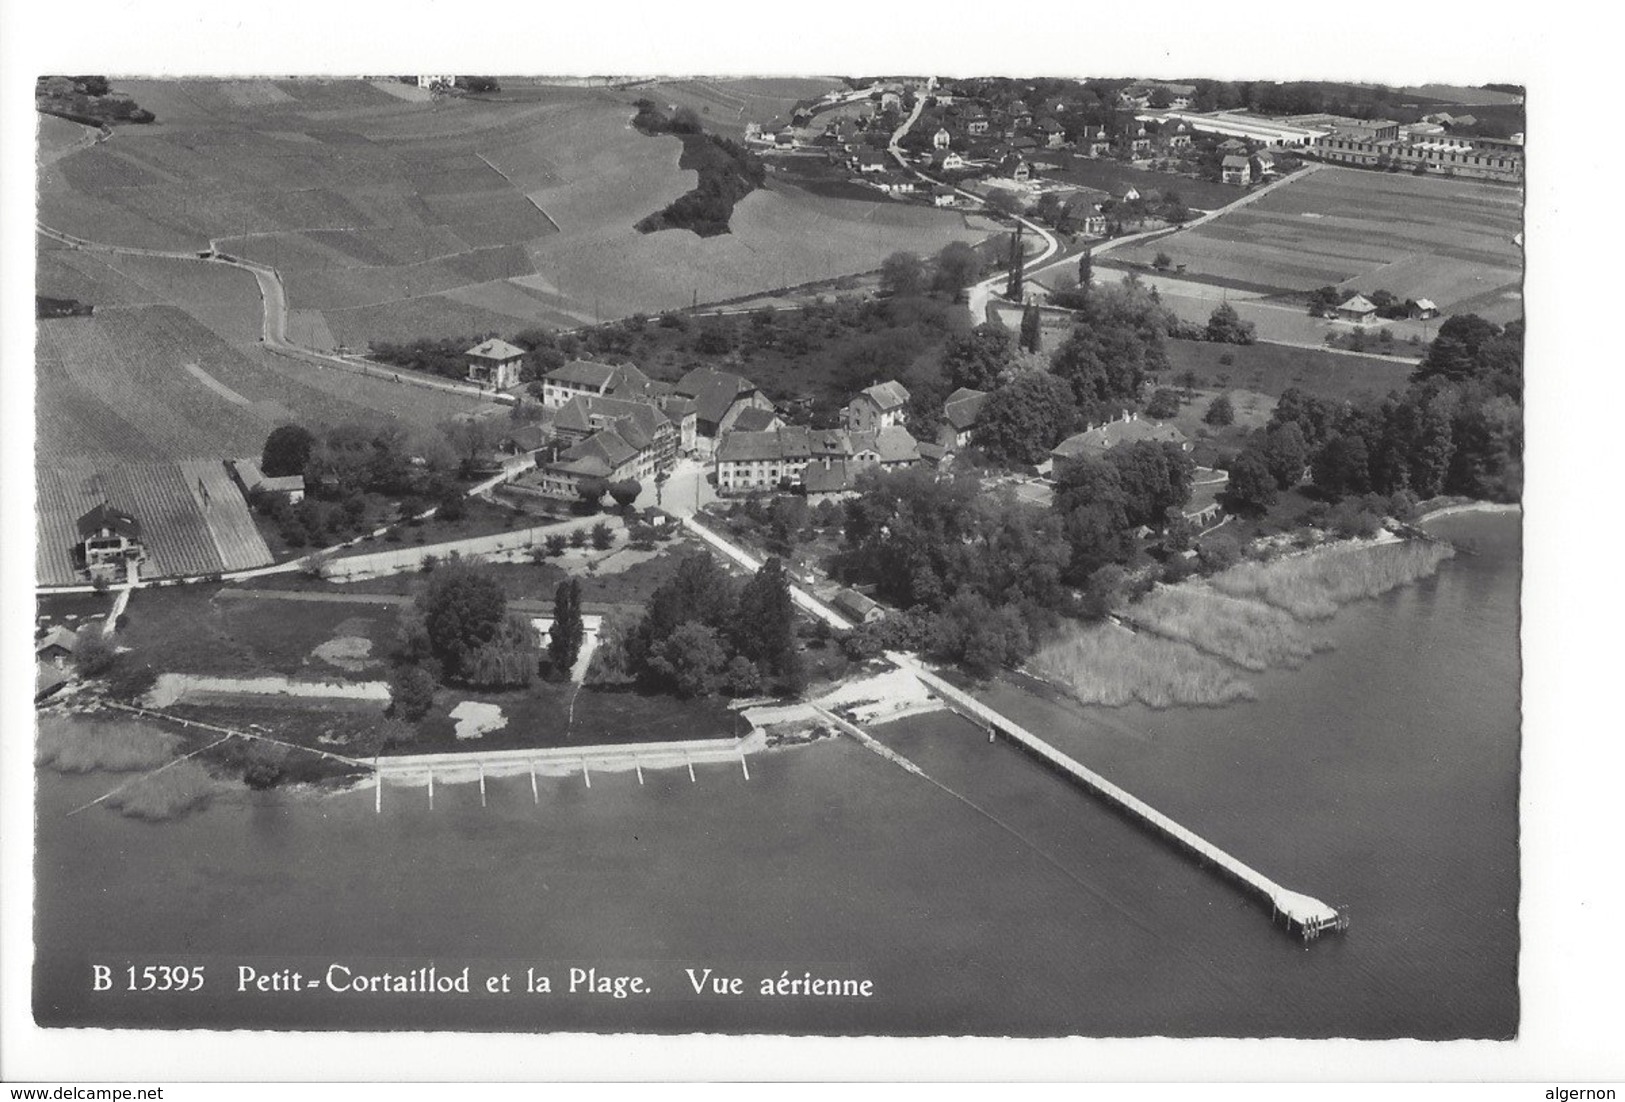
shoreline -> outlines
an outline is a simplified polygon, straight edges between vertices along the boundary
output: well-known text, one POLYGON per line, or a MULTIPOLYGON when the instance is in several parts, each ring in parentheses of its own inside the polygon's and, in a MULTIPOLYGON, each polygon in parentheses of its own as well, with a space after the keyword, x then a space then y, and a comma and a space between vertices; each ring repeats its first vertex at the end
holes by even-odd
POLYGON ((1450 516, 1469 513, 1500 514, 1522 514, 1522 503, 1502 503, 1486 501, 1475 501, 1446 506, 1431 510, 1411 523, 1418 526, 1450 516))

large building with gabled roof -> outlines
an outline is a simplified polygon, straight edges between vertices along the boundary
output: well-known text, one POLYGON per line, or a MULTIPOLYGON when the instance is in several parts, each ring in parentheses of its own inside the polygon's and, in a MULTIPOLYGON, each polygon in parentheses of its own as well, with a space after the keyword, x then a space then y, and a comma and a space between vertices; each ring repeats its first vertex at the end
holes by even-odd
POLYGON ((524 354, 523 350, 499 338, 491 338, 467 350, 465 354, 468 369, 467 378, 472 382, 502 390, 518 385, 524 354))

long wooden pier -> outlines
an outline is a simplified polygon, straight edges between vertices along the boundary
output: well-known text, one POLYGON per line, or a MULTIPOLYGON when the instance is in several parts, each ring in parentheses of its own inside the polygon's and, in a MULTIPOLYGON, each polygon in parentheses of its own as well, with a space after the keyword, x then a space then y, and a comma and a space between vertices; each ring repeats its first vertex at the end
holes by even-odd
POLYGON ((935 674, 911 655, 888 651, 887 658, 901 668, 909 670, 953 708, 989 729, 1017 744, 1194 855, 1226 872, 1235 880, 1270 902, 1273 916, 1281 917, 1289 931, 1298 933, 1307 942, 1328 931, 1346 929, 1347 919, 1336 908, 1305 894, 1288 889, 1188 829, 935 674))

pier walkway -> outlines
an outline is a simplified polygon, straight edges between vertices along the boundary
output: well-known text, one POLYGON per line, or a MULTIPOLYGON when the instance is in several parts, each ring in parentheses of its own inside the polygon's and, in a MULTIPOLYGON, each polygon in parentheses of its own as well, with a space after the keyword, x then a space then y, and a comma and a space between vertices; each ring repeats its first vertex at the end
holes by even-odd
POLYGON ((1006 737, 1190 852, 1216 866, 1269 901, 1274 915, 1279 915, 1308 942, 1326 931, 1346 928, 1346 919, 1337 909, 1310 896, 1287 889, 1088 768, 932 672, 911 655, 887 651, 887 660, 911 672, 953 708, 999 735, 1006 737))

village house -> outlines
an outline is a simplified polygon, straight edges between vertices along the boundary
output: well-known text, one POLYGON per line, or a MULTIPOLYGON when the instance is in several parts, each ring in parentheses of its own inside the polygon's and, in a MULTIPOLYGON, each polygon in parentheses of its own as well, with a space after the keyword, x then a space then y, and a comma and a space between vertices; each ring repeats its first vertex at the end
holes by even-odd
POLYGON ((940 171, 952 171, 961 170, 967 166, 964 157, 956 151, 947 150, 937 153, 931 160, 932 167, 940 171))
POLYGON ((799 426, 781 426, 765 431, 730 431, 721 438, 715 456, 714 472, 716 489, 722 495, 800 489, 810 496, 833 497, 851 492, 858 473, 874 467, 892 471, 920 462, 919 443, 899 424, 876 431, 814 430, 799 426))
POLYGON ((277 497, 292 505, 304 500, 306 490, 305 480, 302 474, 268 477, 263 474, 258 462, 251 458, 229 460, 227 466, 246 496, 258 494, 277 497))
POLYGON ((1346 300, 1336 308, 1337 317, 1341 320, 1358 323, 1364 323, 1373 320, 1377 309, 1376 305, 1364 296, 1357 293, 1346 300))
POLYGON ((773 409, 773 404, 751 381, 736 374, 709 367, 700 367, 687 372, 674 388, 678 396, 692 400, 695 408, 697 435, 715 440, 730 429, 739 415, 748 408, 773 409))
POLYGON ((855 157, 854 164, 855 170, 863 174, 885 173, 894 163, 883 150, 867 147, 860 150, 855 157))
POLYGON ((654 400, 640 398, 624 399, 611 397, 577 396, 557 412, 553 425, 554 432, 561 441, 572 445, 586 440, 602 431, 613 429, 640 454, 640 471, 635 477, 665 473, 675 464, 680 444, 680 430, 654 400))
POLYGON ((968 446, 979 418, 980 411, 987 398, 987 392, 963 387, 954 391, 944 403, 943 424, 939 432, 937 443, 950 451, 968 446))
POLYGON ((931 193, 933 205, 939 207, 951 207, 956 205, 958 196, 954 188, 941 184, 933 186, 931 193))
POLYGON ((1141 199, 1141 193, 1132 185, 1127 185, 1112 189, 1112 194, 1115 199, 1120 202, 1132 202, 1141 199))
POLYGON ((966 132, 974 136, 982 136, 988 134, 991 126, 991 119, 985 114, 977 113, 967 118, 965 125, 966 132))
POLYGON ((1110 153, 1111 142, 1103 127, 1097 126, 1085 126, 1079 141, 1079 150, 1092 158, 1098 158, 1106 156, 1110 153))
POLYGON ((1411 320, 1430 320, 1439 317, 1439 310, 1435 303, 1425 298, 1412 301, 1409 305, 1408 313, 1411 320))
POLYGON ((133 515, 114 508, 103 502, 77 519, 76 528, 79 541, 76 550, 76 557, 83 570, 94 580, 119 581, 134 581, 138 564, 146 559, 140 524, 133 515))
POLYGON ((934 133, 932 137, 932 145, 935 150, 944 150, 950 148, 952 137, 949 131, 945 128, 939 127, 934 133))
POLYGON ((618 430, 611 427, 577 443, 541 469, 540 489, 544 495, 561 500, 575 500, 579 495, 583 484, 595 479, 610 483, 638 477, 639 470, 644 466, 638 448, 624 438, 618 430))
POLYGON ((733 423, 730 431, 752 432, 767 431, 780 427, 785 423, 776 410, 756 407, 751 407, 740 411, 733 423))
POLYGON ((1051 451, 1049 463, 1051 467, 1064 461, 1084 456, 1099 457, 1113 448, 1142 441, 1177 444, 1183 451, 1189 452, 1193 445, 1177 427, 1165 423, 1141 419, 1138 413, 1125 412, 1117 419, 1100 426, 1093 426, 1064 440, 1051 451))
POLYGON ((1061 148, 1065 143, 1065 128, 1053 118, 1044 118, 1037 123, 1035 128, 1041 137, 1041 143, 1045 148, 1054 149, 1061 148))
POLYGON ((1026 182, 1031 179, 1032 171, 1029 162, 1018 154, 1012 153, 1001 162, 999 170, 1002 174, 1018 182, 1026 182))
POLYGON ((1139 125, 1132 133, 1129 140, 1129 147, 1133 156, 1138 157, 1149 155, 1151 148, 1151 139, 1143 125, 1139 125))
POLYGON ((1223 158, 1221 165, 1221 179, 1224 184, 1246 187, 1251 180, 1251 166, 1247 157, 1239 155, 1228 155, 1223 158))
POLYGON ((797 484, 812 455, 811 430, 798 426, 789 426, 763 431, 729 431, 718 443, 714 459, 715 486, 719 494, 724 495, 772 490, 797 484))
POLYGON ((1252 159, 1252 165, 1256 178, 1261 179, 1276 176, 1278 172, 1276 159, 1273 154, 1267 151, 1259 151, 1252 159))
POLYGON ((649 378, 633 364, 613 365, 593 361, 575 360, 549 372, 543 378, 543 406, 547 409, 559 409, 578 395, 601 397, 610 396, 624 397, 645 394, 649 391, 649 378))
POLYGON ((891 380, 870 386, 853 398, 844 409, 842 417, 844 427, 854 432, 876 432, 889 427, 906 425, 909 392, 901 383, 891 380))
POLYGON ((1182 150, 1192 147, 1192 135, 1184 122, 1180 122, 1171 127, 1165 125, 1161 130, 1160 135, 1166 147, 1171 150, 1182 150))
POLYGON ((498 338, 492 338, 464 352, 467 362, 467 379, 480 385, 502 390, 518 386, 524 351, 498 338))

